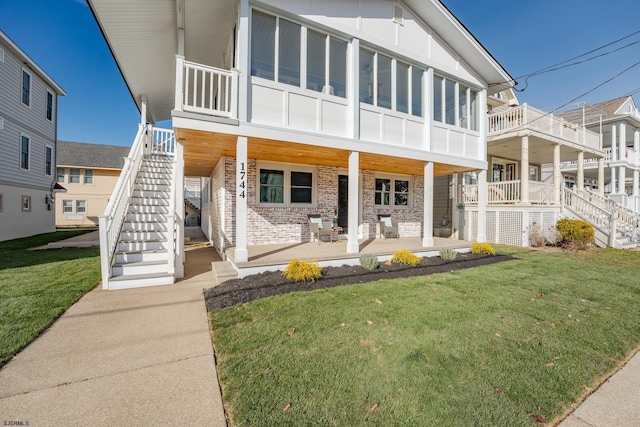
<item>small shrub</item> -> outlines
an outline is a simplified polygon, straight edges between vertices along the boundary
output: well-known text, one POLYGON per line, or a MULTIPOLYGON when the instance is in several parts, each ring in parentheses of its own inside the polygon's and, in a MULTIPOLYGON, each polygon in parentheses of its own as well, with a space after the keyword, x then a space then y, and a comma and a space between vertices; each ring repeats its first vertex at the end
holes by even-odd
POLYGON ((359 258, 359 265, 366 269, 371 270, 377 269, 379 266, 378 262, 378 258, 374 255, 370 254, 362 254, 359 258))
POLYGON ((473 242, 471 246, 471 252, 474 254, 480 254, 495 255, 496 253, 495 249, 489 243, 485 243, 473 242))
POLYGON ((446 260, 455 260, 457 256, 457 252, 454 250, 450 248, 444 248, 439 251, 439 255, 441 259, 446 260))
POLYGON ((546 239, 543 231, 541 226, 534 221, 529 228, 529 242, 532 247, 541 247, 546 245, 546 239))
POLYGON ((296 259, 292 259, 282 274, 285 278, 299 282, 313 282, 322 277, 322 268, 315 262, 310 262, 300 261, 296 259))
POLYGON ((585 249, 595 243, 594 232, 593 226, 586 221, 565 218, 558 221, 555 227, 562 237, 561 245, 564 247, 580 250, 585 249))
POLYGON ((415 266, 421 262, 421 258, 412 253, 405 249, 403 249, 394 253, 392 259, 391 258, 392 263, 415 266))

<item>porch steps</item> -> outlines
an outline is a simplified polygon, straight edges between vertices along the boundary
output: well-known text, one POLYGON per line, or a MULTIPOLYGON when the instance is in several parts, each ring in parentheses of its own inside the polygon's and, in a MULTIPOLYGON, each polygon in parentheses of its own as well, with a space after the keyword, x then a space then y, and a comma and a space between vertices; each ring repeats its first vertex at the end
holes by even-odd
POLYGON ((238 273, 231 263, 227 261, 216 261, 212 263, 212 271, 214 278, 216 284, 220 284, 227 280, 234 279, 238 277, 238 273))
POLYGON ((168 230, 169 203, 172 186, 173 162, 165 156, 145 156, 135 180, 133 191, 119 238, 110 279, 110 289, 121 289, 173 284, 175 279, 169 264, 169 238, 173 239, 173 230, 168 230))

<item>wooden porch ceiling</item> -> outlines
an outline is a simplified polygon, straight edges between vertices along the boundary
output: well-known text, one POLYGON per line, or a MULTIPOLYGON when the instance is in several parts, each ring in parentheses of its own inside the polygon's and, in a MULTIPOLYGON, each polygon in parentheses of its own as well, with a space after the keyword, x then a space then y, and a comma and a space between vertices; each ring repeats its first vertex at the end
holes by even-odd
MULTIPOLYGON (((348 150, 320 147, 311 145, 258 138, 248 138, 248 158, 267 161, 330 166, 348 169, 348 150)), ((176 139, 184 145, 185 176, 209 176, 222 156, 235 157, 235 151, 237 136, 230 134, 224 134, 176 128, 176 139)), ((423 174, 424 161, 405 158, 360 152, 360 169, 396 174, 410 174, 419 176, 423 174)), ((434 176, 440 176, 463 172, 470 169, 448 164, 436 163, 434 167, 434 176)))

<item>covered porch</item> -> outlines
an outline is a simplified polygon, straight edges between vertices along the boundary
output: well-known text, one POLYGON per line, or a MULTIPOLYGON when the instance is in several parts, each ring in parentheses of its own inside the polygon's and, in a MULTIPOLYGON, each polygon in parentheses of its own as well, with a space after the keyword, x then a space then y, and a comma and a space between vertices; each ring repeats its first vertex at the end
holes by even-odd
POLYGON ((359 255, 368 254, 377 256, 380 261, 390 260, 394 252, 405 249, 420 256, 437 256, 442 248, 450 248, 462 253, 469 251, 471 242, 457 239, 433 237, 433 244, 427 248, 423 246, 422 238, 418 236, 385 239, 377 238, 358 239, 358 245, 359 253, 346 253, 347 239, 339 239, 333 242, 311 242, 253 245, 247 246, 248 256, 247 261, 240 261, 236 258, 234 248, 230 248, 225 251, 226 260, 234 265, 239 277, 266 271, 282 270, 293 259, 305 261, 316 261, 322 266, 359 265, 359 255))

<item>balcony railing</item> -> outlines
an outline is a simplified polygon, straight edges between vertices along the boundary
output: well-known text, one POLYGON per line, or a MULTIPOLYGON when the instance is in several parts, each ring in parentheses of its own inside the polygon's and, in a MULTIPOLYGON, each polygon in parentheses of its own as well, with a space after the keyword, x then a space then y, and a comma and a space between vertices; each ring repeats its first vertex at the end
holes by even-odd
POLYGON ((180 56, 176 56, 176 92, 175 96, 176 102, 175 109, 187 112, 191 112, 226 118, 237 119, 238 81, 238 72, 234 70, 226 70, 186 61, 180 56))
MULTIPOLYGON (((510 180, 512 181, 493 182, 487 184, 488 198, 488 204, 513 204, 522 202, 521 193, 521 180, 510 180)), ((529 181, 529 203, 540 204, 547 204, 553 202, 553 185, 537 181, 529 181)), ((464 203, 469 203, 474 204, 478 202, 478 191, 477 184, 471 185, 464 185, 463 192, 464 203)))
POLYGON ((533 129, 537 131, 559 137, 566 140, 580 144, 592 149, 600 149, 600 135, 581 126, 564 120, 553 115, 531 107, 526 104, 521 106, 488 115, 488 130, 489 136, 506 132, 524 129, 533 129))

